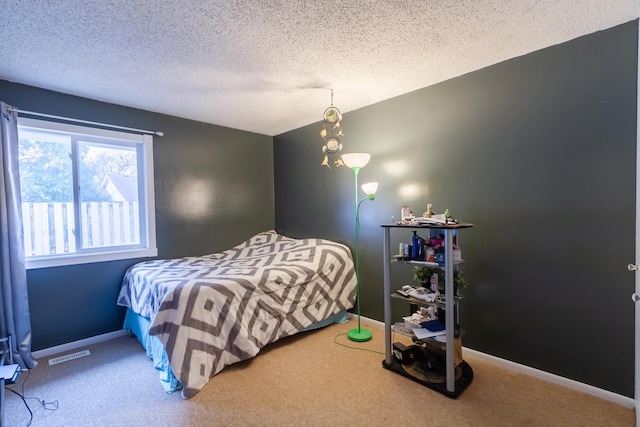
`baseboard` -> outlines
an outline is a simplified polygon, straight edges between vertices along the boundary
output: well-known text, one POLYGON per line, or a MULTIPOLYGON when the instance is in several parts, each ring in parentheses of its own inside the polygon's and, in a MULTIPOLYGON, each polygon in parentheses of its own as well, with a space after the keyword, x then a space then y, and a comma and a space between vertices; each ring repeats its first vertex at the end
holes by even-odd
POLYGON ((38 359, 49 357, 49 356, 73 350, 82 347, 114 339, 129 334, 128 330, 123 329, 116 331, 99 335, 76 341, 52 347, 32 352, 32 357, 37 360, 38 359))
POLYGON ((544 380, 570 389, 592 395, 599 398, 631 409, 635 408, 635 402, 632 398, 615 393, 573 380, 513 362, 484 353, 465 347, 463 347, 463 354, 467 354, 473 357, 496 366, 544 380))
MULTIPOLYGON (((521 373, 559 385, 569 389, 585 393, 630 409, 635 408, 635 400, 629 397, 618 394, 573 380, 520 364, 465 347, 463 347, 463 353, 498 367, 521 373)), ((379 321, 361 316, 361 321, 363 320, 384 328, 384 323, 379 321)), ((355 314, 349 313, 351 318, 355 318, 355 314)))

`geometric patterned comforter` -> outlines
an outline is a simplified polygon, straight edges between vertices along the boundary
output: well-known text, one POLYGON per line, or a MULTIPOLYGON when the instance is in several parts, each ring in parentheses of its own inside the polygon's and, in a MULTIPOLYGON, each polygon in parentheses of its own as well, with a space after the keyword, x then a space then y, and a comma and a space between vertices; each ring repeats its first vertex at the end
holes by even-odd
POLYGON ((322 239, 293 239, 268 231, 256 235, 241 244, 226 251, 204 256, 142 262, 133 266, 126 272, 117 303, 151 320, 150 335, 158 337, 164 346, 173 372, 183 386, 182 395, 186 398, 192 397, 216 374, 226 366, 255 356, 264 346, 279 339, 296 333, 343 310, 352 308, 355 302, 356 277, 350 249, 339 243, 322 239))

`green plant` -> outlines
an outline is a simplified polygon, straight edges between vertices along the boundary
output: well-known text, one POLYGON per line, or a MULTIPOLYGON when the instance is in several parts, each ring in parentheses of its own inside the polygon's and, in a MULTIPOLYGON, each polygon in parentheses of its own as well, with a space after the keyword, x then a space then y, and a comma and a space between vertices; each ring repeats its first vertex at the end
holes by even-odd
MULTIPOLYGON (((422 284, 428 284, 431 278, 434 273, 438 274, 438 283, 443 284, 445 280, 445 273, 444 269, 438 267, 426 266, 421 265, 419 266, 415 266, 413 272, 413 280, 422 284)), ((458 289, 462 289, 468 286, 468 281, 462 270, 457 269, 453 271, 454 284, 458 289)))

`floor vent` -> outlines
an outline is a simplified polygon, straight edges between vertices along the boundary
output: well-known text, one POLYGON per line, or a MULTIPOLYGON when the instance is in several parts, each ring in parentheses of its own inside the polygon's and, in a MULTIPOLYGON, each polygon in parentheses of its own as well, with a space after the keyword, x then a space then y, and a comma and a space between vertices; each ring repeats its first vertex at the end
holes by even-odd
POLYGON ((65 362, 82 357, 90 355, 90 351, 88 350, 84 350, 82 351, 65 355, 54 358, 48 360, 49 365, 59 364, 60 363, 65 362))

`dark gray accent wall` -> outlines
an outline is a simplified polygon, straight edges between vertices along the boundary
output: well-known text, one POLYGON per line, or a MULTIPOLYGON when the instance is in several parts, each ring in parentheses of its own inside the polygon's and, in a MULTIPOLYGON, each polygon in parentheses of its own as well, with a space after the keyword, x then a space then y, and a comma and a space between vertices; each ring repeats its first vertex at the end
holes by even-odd
MULTIPOLYGON (((163 131, 164 137, 154 137, 154 169, 158 257, 167 258, 206 254, 224 250, 243 241, 256 233, 274 228, 273 153, 271 137, 58 93, 0 80, 0 100, 24 110, 136 128, 163 131)), ((33 351, 121 329, 125 310, 115 304, 124 271, 138 259, 31 270, 27 273, 33 335, 33 351)))
MULTIPOLYGON (((459 233, 465 271, 471 283, 460 309, 464 346, 620 394, 633 397, 634 357, 634 308, 630 296, 634 289, 634 276, 625 267, 635 260, 637 20, 514 59, 343 115, 344 152, 371 152, 372 160, 359 174, 360 183, 376 180, 381 183, 376 201, 361 204, 360 254, 362 315, 383 321, 382 268, 382 224, 399 217, 402 205, 410 205, 419 216, 430 202, 438 214, 448 207, 456 218, 476 225, 459 233)), ((354 178, 350 169, 321 167, 320 122, 274 137, 276 229, 288 235, 327 237, 354 246, 354 178)), ((392 287, 411 282, 411 266, 392 265, 392 287)), ((395 322, 410 312, 402 301, 393 304, 395 322)), ((398 241, 409 241, 409 233, 392 235, 391 251, 396 251, 398 241)))

